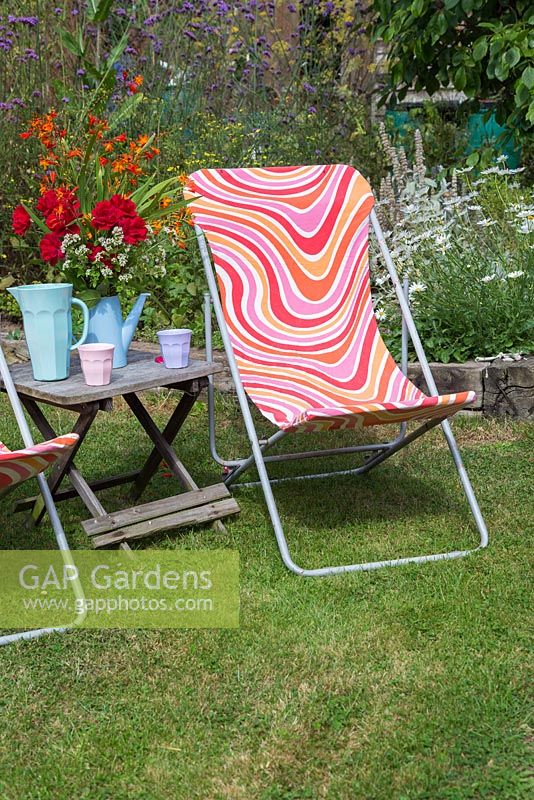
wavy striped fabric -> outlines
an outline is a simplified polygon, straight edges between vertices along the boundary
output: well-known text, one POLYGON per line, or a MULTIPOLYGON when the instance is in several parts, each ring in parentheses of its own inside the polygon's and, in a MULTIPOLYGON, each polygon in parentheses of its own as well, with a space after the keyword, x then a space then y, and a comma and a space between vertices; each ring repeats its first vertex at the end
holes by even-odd
POLYGON ((476 399, 473 391, 429 398, 404 376, 391 356, 379 332, 372 303, 368 257, 369 215, 375 199, 365 178, 348 165, 236 169, 203 169, 192 174, 185 193, 195 222, 203 230, 211 248, 225 316, 241 377, 247 394, 268 419, 286 431, 350 428, 416 419, 445 418, 476 399))
POLYGON ((75 445, 79 438, 77 434, 68 434, 28 448, 12 452, 0 441, 0 491, 4 490, 35 476, 66 455, 71 448, 75 445))

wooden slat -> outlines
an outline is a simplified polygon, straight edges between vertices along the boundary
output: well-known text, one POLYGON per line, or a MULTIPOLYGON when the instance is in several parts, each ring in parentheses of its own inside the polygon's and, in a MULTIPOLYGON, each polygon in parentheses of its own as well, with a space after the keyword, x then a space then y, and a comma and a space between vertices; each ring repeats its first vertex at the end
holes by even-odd
POLYGON ((96 516, 81 523, 87 535, 92 536, 121 528, 130 525, 184 510, 197 507, 213 501, 230 497, 229 491, 223 483, 219 483, 203 488, 160 500, 154 501, 109 514, 96 516))
POLYGON ((152 535, 162 531, 172 529, 205 523, 239 512, 239 507, 235 499, 231 497, 194 508, 187 509, 171 514, 124 527, 120 529, 97 536, 92 539, 93 544, 96 548, 118 544, 126 540, 138 539, 152 535))

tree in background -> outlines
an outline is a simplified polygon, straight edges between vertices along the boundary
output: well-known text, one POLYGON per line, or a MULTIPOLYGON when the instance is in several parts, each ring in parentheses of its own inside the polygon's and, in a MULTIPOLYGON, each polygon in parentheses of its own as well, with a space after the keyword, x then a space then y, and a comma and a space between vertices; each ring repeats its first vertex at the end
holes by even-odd
POLYGON ((417 90, 426 90, 430 96, 438 90, 452 86, 475 104, 490 99, 494 101, 496 121, 520 132, 532 131, 534 124, 534 3, 523 0, 378 0, 371 0, 375 17, 372 25, 374 38, 383 40, 389 47, 389 82, 382 100, 402 101, 412 86, 417 90))

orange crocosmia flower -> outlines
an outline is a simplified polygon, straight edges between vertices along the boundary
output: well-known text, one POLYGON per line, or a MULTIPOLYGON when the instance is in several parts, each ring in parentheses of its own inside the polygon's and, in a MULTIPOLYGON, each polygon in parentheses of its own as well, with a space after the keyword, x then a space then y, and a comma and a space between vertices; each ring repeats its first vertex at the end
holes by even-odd
POLYGON ((103 132, 108 130, 109 126, 106 120, 101 119, 93 115, 89 115, 88 120, 89 124, 88 131, 90 135, 94 135, 100 140, 103 136, 103 132))
POLYGON ((82 151, 78 148, 73 148, 67 152, 66 157, 69 158, 82 157, 82 151))
POLYGON ((138 136, 137 141, 137 145, 140 147, 145 147, 148 142, 150 137, 146 134, 138 136))
POLYGON ((109 160, 104 156, 100 156, 99 158, 99 162, 101 166, 105 166, 108 162, 109 160))
POLYGON ((186 185, 187 181, 189 180, 189 176, 187 174, 183 173, 178 176, 178 180, 182 185, 186 185))
POLYGON ((58 162, 57 158, 53 157, 48 158, 43 157, 39 159, 39 164, 43 169, 47 169, 51 166, 56 165, 58 162))
POLYGON ((137 86, 141 86, 143 83, 143 76, 139 75, 136 75, 133 80, 134 82, 137 86))
POLYGON ((121 174, 127 171, 135 175, 143 174, 141 169, 134 159, 130 154, 127 153, 120 156, 113 162, 112 171, 121 174))
POLYGON ((122 133, 114 137, 113 141, 123 143, 127 140, 125 139, 127 138, 125 133, 122 133))
POLYGON ((109 141, 103 144, 103 148, 106 153, 110 153, 114 151, 114 146, 113 142, 109 141))
POLYGON ((190 178, 189 177, 186 181, 185 186, 186 189, 191 192, 198 193, 198 190, 194 181, 190 178))
POLYGON ((115 174, 116 173, 122 174, 126 169, 126 165, 123 158, 122 157, 115 160, 112 165, 112 170, 115 174))
POLYGON ((172 199, 168 196, 165 196, 161 198, 160 203, 160 207, 162 208, 166 208, 172 203, 172 199))
POLYGON ((32 132, 31 131, 27 131, 25 132, 19 133, 19 137, 24 140, 28 139, 32 136, 32 132))

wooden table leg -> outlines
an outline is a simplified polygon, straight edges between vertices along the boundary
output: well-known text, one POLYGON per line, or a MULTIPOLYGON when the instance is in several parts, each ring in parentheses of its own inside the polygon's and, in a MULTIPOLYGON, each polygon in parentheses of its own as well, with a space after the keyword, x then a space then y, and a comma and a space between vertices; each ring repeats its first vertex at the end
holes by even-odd
MULTIPOLYGON (((99 410, 100 406, 96 405, 87 412, 81 413, 72 430, 80 437, 69 458, 56 464, 51 473, 48 482, 53 493, 57 489, 67 473, 76 493, 94 518, 108 514, 83 476, 75 466, 73 460, 75 454, 85 438, 99 410)), ((54 439, 57 435, 42 411, 34 400, 23 396, 22 401, 31 417, 43 436, 54 439)), ((32 515, 35 524, 39 523, 45 511, 44 504, 40 496, 34 504, 32 515)), ((131 547, 124 541, 119 547, 127 552, 131 552, 131 547)))
POLYGON ((183 464, 178 458, 171 445, 164 437, 154 421, 138 397, 135 393, 124 394, 124 398, 141 425, 154 444, 156 449, 160 455, 160 459, 164 459, 170 469, 185 489, 198 489, 197 485, 183 464))
MULTIPOLYGON (((84 479, 76 469, 73 462, 75 455, 85 438, 100 408, 96 405, 80 415, 73 428, 72 432, 77 433, 79 437, 78 441, 66 459, 58 461, 51 470, 48 481, 52 495, 58 489, 65 475, 77 472, 77 477, 71 482, 92 514, 97 506, 102 507, 98 500, 84 479), (85 496, 94 498, 91 508, 86 502, 75 483, 77 479, 85 496)), ((32 398, 22 397, 22 401, 32 419, 43 436, 51 439, 57 437, 56 433, 40 408, 32 398)), ((45 512, 44 501, 39 497, 35 503, 31 515, 35 525, 40 522, 45 512)))
MULTIPOLYGON (((183 464, 178 458, 171 444, 164 436, 138 397, 135 393, 122 395, 130 408, 149 437, 153 442, 156 450, 159 454, 158 462, 162 458, 185 489, 192 490, 198 489, 198 486, 183 464)), ((221 520, 215 520, 212 524, 214 529, 221 534, 227 532, 221 520)), ((185 415, 181 410, 183 417, 176 432, 184 421, 196 398, 193 395, 193 402, 185 415)), ((187 401, 184 401, 184 409, 189 405, 187 401)))
MULTIPOLYGON (((200 391, 193 393, 184 393, 161 434, 164 440, 171 446, 178 433, 194 405, 200 391)), ((134 483, 132 492, 134 500, 139 497, 156 471, 162 459, 161 453, 155 446, 146 461, 134 483)))

